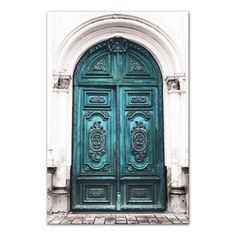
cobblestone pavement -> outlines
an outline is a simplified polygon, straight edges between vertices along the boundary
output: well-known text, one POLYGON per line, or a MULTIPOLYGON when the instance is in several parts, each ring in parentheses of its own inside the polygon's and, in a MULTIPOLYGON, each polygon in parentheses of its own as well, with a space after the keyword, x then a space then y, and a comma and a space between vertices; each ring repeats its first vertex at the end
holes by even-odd
POLYGON ((159 213, 135 213, 79 213, 57 214, 49 214, 48 217, 48 221, 47 221, 49 225, 69 225, 67 224, 76 225, 92 225, 90 224, 99 225, 128 225, 126 224, 133 225, 162 225, 168 225, 177 224, 181 225, 189 223, 189 219, 187 214, 181 214, 159 213))

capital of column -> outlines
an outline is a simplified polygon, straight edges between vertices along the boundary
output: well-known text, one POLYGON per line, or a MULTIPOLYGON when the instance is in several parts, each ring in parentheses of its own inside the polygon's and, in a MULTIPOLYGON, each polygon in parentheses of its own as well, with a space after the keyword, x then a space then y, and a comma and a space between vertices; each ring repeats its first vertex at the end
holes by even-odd
POLYGON ((58 74, 53 74, 54 79, 53 90, 56 91, 69 91, 69 87, 71 79, 71 76, 70 75, 58 74))
POLYGON ((183 73, 179 74, 175 74, 170 76, 167 76, 165 80, 167 85, 168 93, 177 93, 181 94, 181 93, 185 92, 185 88, 184 84, 185 80, 185 74, 181 74, 183 73))

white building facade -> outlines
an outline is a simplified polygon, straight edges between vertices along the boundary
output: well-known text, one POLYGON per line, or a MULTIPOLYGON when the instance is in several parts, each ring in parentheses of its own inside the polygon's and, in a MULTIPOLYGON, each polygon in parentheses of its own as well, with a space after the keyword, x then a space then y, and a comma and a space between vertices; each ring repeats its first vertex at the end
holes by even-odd
POLYGON ((48 187, 48 212, 67 212, 71 210, 71 186, 72 150, 73 138, 72 134, 73 106, 73 74, 76 66, 83 54, 93 46, 113 37, 119 36, 141 45, 152 55, 159 66, 162 74, 163 82, 164 151, 166 183, 166 212, 183 213, 188 212, 188 175, 189 171, 188 158, 188 83, 189 79, 188 68, 188 12, 182 12, 60 12, 49 12, 47 16, 47 133, 47 165, 48 187))

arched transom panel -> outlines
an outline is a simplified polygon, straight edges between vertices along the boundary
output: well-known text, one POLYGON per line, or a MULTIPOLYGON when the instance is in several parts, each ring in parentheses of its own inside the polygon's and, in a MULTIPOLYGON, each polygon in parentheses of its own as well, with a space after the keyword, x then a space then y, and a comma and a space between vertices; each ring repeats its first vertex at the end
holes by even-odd
POLYGON ((75 69, 74 74, 74 86, 84 82, 94 82, 98 83, 102 82, 111 83, 139 83, 145 84, 154 83, 158 85, 162 85, 162 78, 160 69, 158 65, 151 54, 144 47, 124 38, 120 37, 114 37, 99 43, 87 50, 81 58, 75 69))

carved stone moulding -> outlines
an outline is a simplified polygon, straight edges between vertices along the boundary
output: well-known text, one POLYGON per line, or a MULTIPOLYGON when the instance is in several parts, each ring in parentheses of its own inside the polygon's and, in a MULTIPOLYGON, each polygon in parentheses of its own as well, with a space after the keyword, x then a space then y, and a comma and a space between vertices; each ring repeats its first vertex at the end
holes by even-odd
POLYGON ((175 74, 177 75, 169 76, 165 79, 167 86, 167 88, 169 92, 181 92, 182 86, 181 81, 183 81, 185 76, 183 75, 185 74, 175 74))
POLYGON ((53 88, 54 89, 64 90, 68 90, 69 88, 70 83, 71 79, 71 76, 69 75, 58 75, 57 81, 54 83, 53 88))
POLYGON ((184 186, 178 187, 176 187, 172 186, 170 192, 171 195, 184 195, 186 193, 185 188, 184 186))
POLYGON ((167 85, 168 91, 175 90, 180 90, 180 85, 178 79, 174 78, 172 79, 170 79, 166 81, 167 85))
POLYGON ((128 43, 126 39, 118 37, 114 37, 109 40, 108 47, 110 52, 113 53, 125 53, 128 47, 128 43))
POLYGON ((54 174, 55 174, 57 167, 53 166, 55 167, 47 167, 47 173, 54 174))

